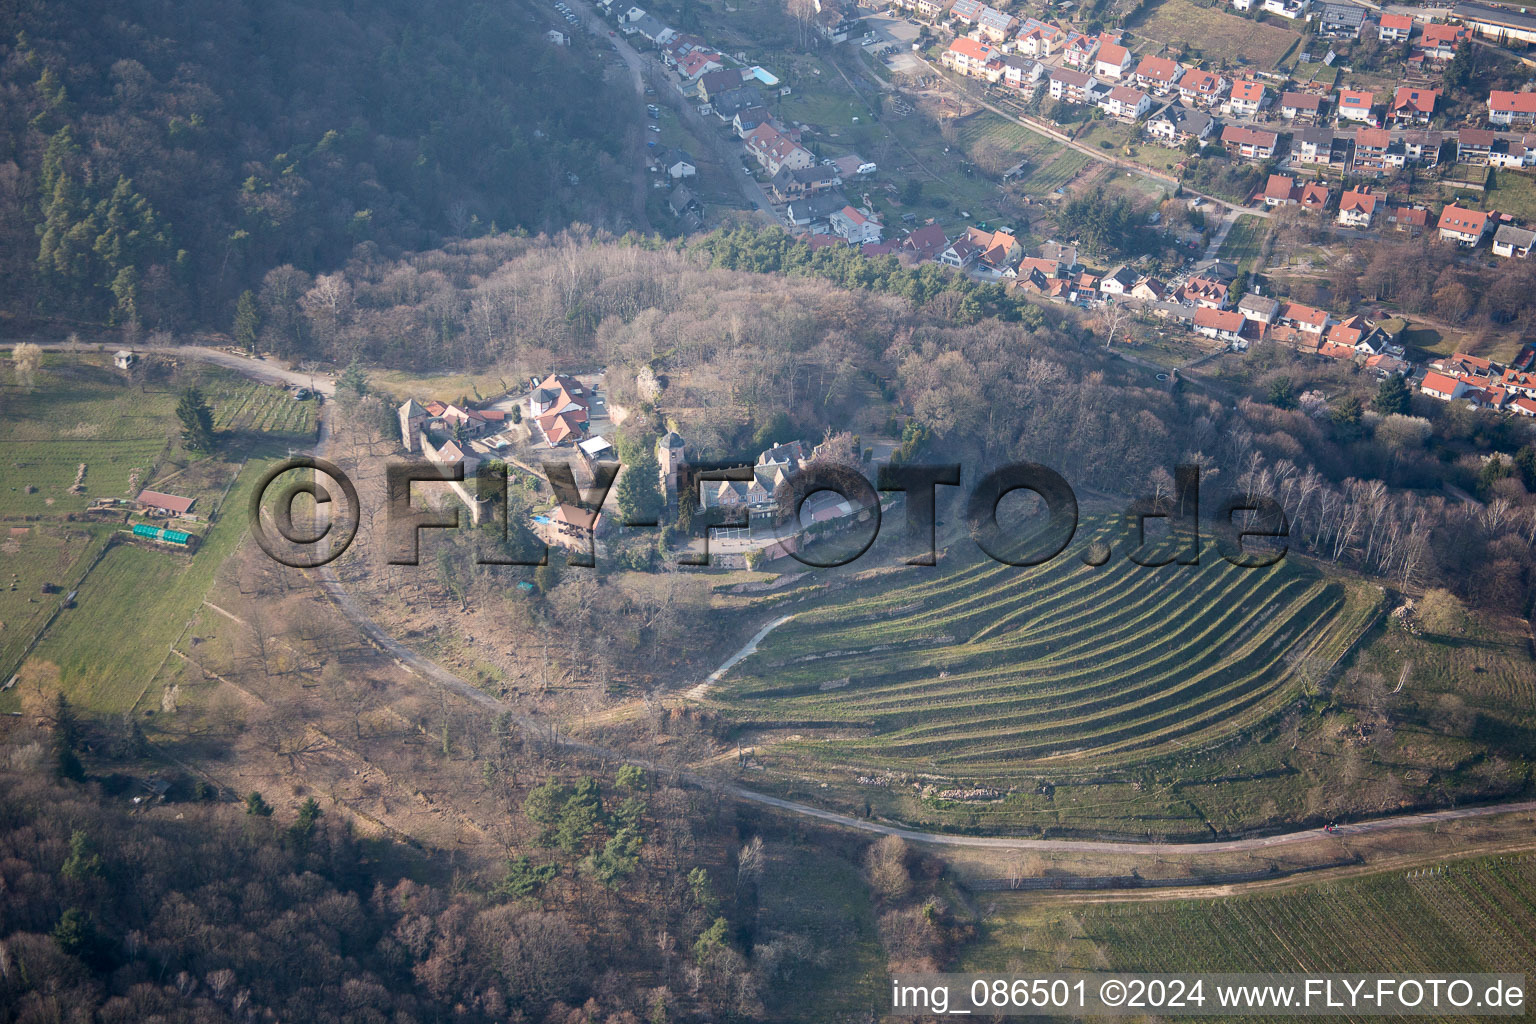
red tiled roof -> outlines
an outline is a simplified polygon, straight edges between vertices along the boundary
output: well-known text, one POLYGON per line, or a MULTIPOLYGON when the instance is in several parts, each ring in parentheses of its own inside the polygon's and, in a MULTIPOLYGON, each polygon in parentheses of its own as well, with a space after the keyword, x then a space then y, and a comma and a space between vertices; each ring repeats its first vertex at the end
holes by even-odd
POLYGON ((1399 87, 1395 93, 1392 105, 1392 111, 1411 110, 1417 113, 1428 114, 1433 112, 1439 93, 1436 89, 1419 89, 1408 87, 1399 87))
POLYGON ((1411 31, 1413 20, 1410 16, 1387 14, 1382 14, 1379 20, 1382 28, 1399 31, 1411 31))
POLYGON ((1536 114, 1536 92, 1518 92, 1495 90, 1490 92, 1487 104, 1490 111, 1501 112, 1536 114))
POLYGON ((1453 203, 1443 209, 1437 224, 1438 229, 1467 234, 1481 234, 1485 227, 1489 215, 1484 212, 1465 209, 1453 203))
POLYGON ((1196 327, 1209 327, 1219 330, 1235 332, 1240 332, 1245 321, 1245 317, 1237 311, 1221 310, 1208 307, 1201 307, 1195 311, 1193 321, 1196 327))
POLYGON ((171 512, 179 515, 190 510, 195 502, 195 498, 189 498, 146 489, 139 493, 137 500, 142 505, 171 512))
POLYGON ((1254 102, 1259 101, 1265 94, 1265 85, 1252 80, 1239 80, 1233 84, 1232 99, 1254 102))

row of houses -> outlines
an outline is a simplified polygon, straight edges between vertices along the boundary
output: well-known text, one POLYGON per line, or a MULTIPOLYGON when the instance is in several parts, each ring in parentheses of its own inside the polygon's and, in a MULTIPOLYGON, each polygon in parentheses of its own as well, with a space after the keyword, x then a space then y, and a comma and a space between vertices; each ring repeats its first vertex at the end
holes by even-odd
POLYGON ((1421 393, 1442 401, 1464 401, 1476 407, 1536 418, 1536 346, 1525 345, 1512 367, 1483 358, 1462 353, 1431 363, 1418 387, 1421 393))

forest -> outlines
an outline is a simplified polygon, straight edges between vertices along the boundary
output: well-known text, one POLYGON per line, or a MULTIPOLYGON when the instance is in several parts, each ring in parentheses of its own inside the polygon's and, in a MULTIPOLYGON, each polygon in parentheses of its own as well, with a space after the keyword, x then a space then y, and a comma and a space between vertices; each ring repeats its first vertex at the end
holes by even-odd
POLYGON ((314 273, 339 262, 359 244, 396 252, 498 229, 545 230, 581 217, 598 223, 627 223, 625 151, 639 145, 630 131, 635 97, 607 85, 575 48, 549 46, 533 7, 459 0, 422 6, 397 0, 324 0, 311 4, 232 2, 192 7, 128 0, 105 11, 81 0, 16 0, 5 5, 7 37, 0 45, 0 117, 8 147, 0 155, 0 281, 5 314, 120 324, 137 331, 227 324, 239 295, 279 264, 314 273))

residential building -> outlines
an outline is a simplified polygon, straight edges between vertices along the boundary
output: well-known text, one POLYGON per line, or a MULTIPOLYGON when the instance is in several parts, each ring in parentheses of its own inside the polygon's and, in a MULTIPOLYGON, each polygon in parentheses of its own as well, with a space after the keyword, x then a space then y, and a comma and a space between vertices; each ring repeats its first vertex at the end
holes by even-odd
POLYGON ((1271 207, 1294 205, 1299 202, 1300 191, 1293 178, 1285 175, 1271 174, 1268 179, 1265 190, 1262 194, 1265 205, 1271 207))
POLYGON ((1100 106, 1111 116, 1126 122, 1134 121, 1151 109, 1151 99, 1145 92, 1126 86, 1114 86, 1100 101, 1100 106))
POLYGON ((1162 302, 1167 296, 1167 286, 1159 280, 1150 276, 1140 279, 1130 291, 1131 298, 1144 302, 1162 302))
POLYGON ((1310 0, 1264 0, 1261 8, 1264 12, 1274 14, 1292 21, 1305 17, 1310 6, 1310 0))
POLYGON ((1314 336, 1314 340, 1319 342, 1329 323, 1329 317, 1326 311, 1297 303, 1283 303, 1280 309, 1277 323, 1305 335, 1314 336))
POLYGON ((1413 236, 1421 234, 1427 229, 1429 216, 1427 208, 1416 206, 1388 206, 1386 214, 1386 224, 1390 229, 1413 236))
POLYGON ((1425 56, 1432 60, 1443 62, 1451 60, 1461 41, 1467 37, 1468 29, 1464 26, 1459 26, 1431 23, 1425 25, 1421 34, 1420 45, 1425 56))
POLYGON ((1250 79, 1240 79, 1233 83, 1231 95, 1224 106, 1231 114, 1243 117, 1253 117, 1267 104, 1267 88, 1262 84, 1250 79))
POLYGON ((1488 233, 1490 226, 1490 215, 1485 212, 1470 210, 1453 203, 1443 208, 1436 227, 1442 239, 1451 240, 1464 247, 1476 247, 1488 233))
POLYGON ((969 77, 984 77, 987 66, 997 54, 993 47, 981 41, 962 36, 953 40, 940 58, 941 64, 969 77))
POLYGON ((1278 142, 1278 135, 1273 132, 1241 125, 1228 125, 1222 130, 1221 141, 1225 149, 1234 156, 1260 161, 1269 159, 1274 155, 1278 142))
POLYGON ((1527 91, 1517 92, 1495 90, 1490 92, 1487 102, 1488 120, 1491 124, 1507 125, 1536 123, 1536 92, 1527 91))
POLYGON ((1303 210, 1312 213, 1321 213, 1326 210, 1331 193, 1327 185, 1319 181, 1307 183, 1301 187, 1298 201, 1303 210))
POLYGON ((1378 38, 1382 41, 1392 43, 1407 42, 1411 37, 1413 25, 1412 16, 1382 13, 1380 17, 1378 28, 1378 38))
POLYGON ((841 191, 833 190, 802 197, 789 202, 785 211, 785 219, 791 226, 804 228, 819 223, 828 221, 832 214, 848 204, 848 199, 841 191))
POLYGON ((1203 141, 1213 132, 1216 123, 1210 114, 1172 102, 1152 116, 1147 123, 1147 131, 1149 135, 1172 146, 1182 145, 1192 138, 1203 141))
POLYGON ((1438 90, 1416 88, 1404 86, 1397 89, 1387 112, 1387 119, 1392 122, 1427 123, 1433 114, 1439 95, 1438 90))
POLYGON ((1341 122, 1346 121, 1358 122, 1373 126, 1377 123, 1373 111, 1375 101, 1374 92, 1346 89, 1340 89, 1337 111, 1337 117, 1341 122))
POLYGON ((1003 43, 1008 39, 1012 31, 1019 23, 1018 18, 986 6, 976 20, 977 28, 985 39, 995 43, 1003 43))
POLYGON ((677 181, 696 176, 697 168, 695 161, 688 151, 680 149, 674 149, 666 152, 661 158, 661 166, 665 174, 670 178, 677 181))
POLYGON ((951 19, 968 29, 976 24, 982 13, 988 7, 980 0, 953 0, 948 12, 951 19))
POLYGON ((1282 116, 1288 120, 1302 119, 1317 120, 1322 112, 1323 97, 1316 94, 1290 91, 1282 93, 1279 103, 1279 109, 1282 116))
MULTIPOLYGON (((1031 17, 1026 17, 1022 23, 1014 44, 1017 51, 1023 55, 1039 59, 1049 56, 1068 43, 1068 34, 1058 27, 1031 17)), ((1096 45, 1097 37, 1092 37, 1096 45)), ((1092 52, 1086 56, 1091 58, 1092 52)))
POLYGON ((1099 281, 1099 292, 1105 296, 1116 296, 1128 294, 1135 286, 1138 276, 1128 267, 1123 264, 1114 268, 1099 281))
POLYGON ((1321 5, 1318 23, 1318 35, 1329 38, 1357 38, 1363 26, 1366 12, 1364 8, 1341 0, 1328 0, 1321 5))
POLYGON ((1236 11, 1246 12, 1251 10, 1255 0, 1231 0, 1231 4, 1236 11))
POLYGON ((938 263, 960 269, 966 269, 974 265, 981 255, 983 250, 981 246, 967 237, 963 236, 953 241, 937 257, 938 263))
POLYGON ((1351 189, 1344 191, 1341 197, 1337 222, 1342 226, 1360 229, 1370 228, 1374 219, 1378 197, 1371 193, 1368 186, 1361 186, 1357 189, 1351 189))
POLYGON ((1002 82, 1007 86, 1018 91, 1032 93, 1045 73, 1045 67, 1035 59, 1015 54, 1007 54, 1002 58, 1003 68, 1002 82))
POLYGON ((1230 86, 1226 79, 1202 69, 1189 69, 1180 77, 1177 86, 1181 97, 1188 101, 1211 105, 1217 104, 1230 86))
POLYGON ((1484 129, 1461 129, 1457 134, 1457 162, 1475 166, 1486 166, 1490 163, 1493 147, 1499 136, 1495 131, 1484 129))
POLYGON ((1244 296, 1237 305, 1236 309, 1248 320, 1265 327, 1275 322, 1278 316, 1280 303, 1276 299, 1251 293, 1244 296))
POLYGON ((1207 277, 1196 275, 1188 278, 1175 294, 1176 301, 1201 307, 1224 309, 1229 303, 1229 289, 1227 283, 1207 277))
POLYGON ((1240 343, 1246 321, 1242 313, 1234 310, 1226 310, 1202 306, 1194 312, 1193 327, 1195 333, 1231 344, 1240 343))
POLYGON ((1184 72, 1183 66, 1167 57, 1147 56, 1142 59, 1135 69, 1134 78, 1137 85, 1160 94, 1166 93, 1178 80, 1184 72))
POLYGON ((843 182, 835 168, 823 164, 801 169, 783 167, 771 178, 770 187, 780 202, 833 189, 843 182))
POLYGON ((1333 130, 1322 126, 1307 126, 1294 133, 1291 140, 1290 157, 1292 163, 1325 166, 1338 166, 1343 164, 1347 151, 1347 140, 1338 138, 1333 130))
POLYGON ((901 241, 899 251, 901 255, 915 262, 926 262, 937 259, 948 247, 950 243, 941 225, 929 224, 914 230, 901 241))
POLYGON ((1101 84, 1090 75, 1068 69, 1058 68, 1050 73, 1049 93, 1052 98, 1075 104, 1092 104, 1101 90, 1101 84))
POLYGON ((880 243, 882 232, 882 225, 869 214, 846 204, 842 209, 829 216, 829 225, 833 233, 845 239, 851 244, 880 243))
POLYGON ((1420 386, 1420 392, 1431 397, 1448 402, 1465 395, 1473 387, 1461 379, 1431 370, 1426 372, 1420 386))
POLYGON ((777 174, 781 168, 788 167, 792 169, 809 168, 816 162, 811 152, 781 133, 770 124, 761 124, 745 138, 745 145, 749 153, 772 175, 777 174))
POLYGON ((1100 78, 1118 79, 1125 75, 1133 63, 1133 58, 1127 47, 1113 42, 1104 42, 1100 46, 1094 60, 1094 74, 1100 78))
POLYGON ((1536 240, 1536 231, 1505 224, 1496 229, 1493 240, 1493 251, 1496 255, 1508 258, 1527 258, 1536 240))
POLYGON ((1063 66, 1076 70, 1092 73, 1094 59, 1098 53, 1103 37, 1097 35, 1091 36, 1074 33, 1063 42, 1062 55, 1063 66))

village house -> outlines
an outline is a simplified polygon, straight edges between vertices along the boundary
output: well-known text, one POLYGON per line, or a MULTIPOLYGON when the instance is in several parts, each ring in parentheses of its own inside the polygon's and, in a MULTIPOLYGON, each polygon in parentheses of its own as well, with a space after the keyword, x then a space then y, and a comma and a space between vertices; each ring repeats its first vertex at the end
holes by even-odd
POLYGON ((982 246, 965 236, 961 236, 950 243, 938 256, 937 260, 940 264, 963 270, 973 266, 983 251, 982 246))
POLYGON ((905 259, 915 263, 927 262, 938 258, 950 244, 940 224, 929 224, 914 230, 901 241, 898 253, 905 259))
POLYGON ((1147 134, 1172 146, 1182 145, 1191 139, 1204 140, 1213 132, 1216 123, 1212 117, 1203 111, 1176 104, 1168 104, 1147 121, 1147 134))
POLYGON ((1369 186, 1360 186, 1359 188, 1346 190, 1341 196, 1337 221, 1342 226, 1359 229, 1366 229, 1370 227, 1374 219, 1378 197, 1370 193, 1369 186))
POLYGON ((1413 236, 1421 235, 1428 228, 1429 212, 1426 207, 1409 205, 1394 205, 1387 208, 1385 219, 1387 227, 1395 231, 1413 236))
POLYGON ((1190 69, 1181 76, 1177 84, 1179 94, 1184 100, 1211 106, 1219 103, 1229 84, 1226 79, 1202 69, 1190 69))
POLYGON ((997 54, 991 45, 963 36, 952 41, 949 46, 940 57, 940 63, 963 75, 970 77, 984 77, 988 66, 997 54))
POLYGON ((985 39, 995 43, 1004 43, 1018 23, 1018 18, 986 6, 976 20, 977 28, 985 39))
POLYGON ((851 205, 846 205, 841 209, 833 213, 829 218, 829 225, 833 233, 855 245, 881 242, 882 225, 866 212, 855 208, 851 205))
POLYGON ((1467 209, 1453 203, 1444 207, 1437 224, 1439 235, 1442 239, 1453 241, 1464 247, 1476 247, 1489 232, 1491 218, 1489 213, 1467 209))
POLYGON ((1016 54, 1007 54, 1002 58, 1003 70, 1002 80, 1005 85, 1018 91, 1032 93, 1045 73, 1045 66, 1036 60, 1016 54))
POLYGON ((1438 90, 1413 88, 1404 86, 1397 89, 1387 113, 1387 119, 1391 122, 1428 123, 1433 114, 1439 95, 1438 90))
POLYGON ((1336 113, 1340 122, 1349 121, 1375 126, 1376 121, 1373 111, 1375 101, 1374 92, 1341 88, 1336 113))
POLYGON ((1279 109, 1282 116, 1288 120, 1303 119, 1315 122, 1320 116, 1324 97, 1310 93, 1287 91, 1282 94, 1279 103, 1279 109))
POLYGON ((1123 121, 1130 122, 1134 121, 1146 113, 1151 108, 1151 99, 1145 92, 1126 86, 1114 86, 1101 100, 1099 105, 1111 116, 1123 121))
POLYGON ((1091 73, 1093 69, 1093 62, 1102 42, 1102 37, 1082 35, 1074 32, 1070 37, 1064 40, 1062 48, 1062 65, 1071 69, 1091 73))
POLYGON ((832 214, 849 204, 846 196, 840 190, 829 190, 789 201, 785 210, 785 219, 793 227, 808 227, 819 222, 824 223, 828 221, 832 214))
POLYGON ((1142 59, 1135 69, 1134 76, 1135 83, 1142 88, 1149 89, 1160 95, 1166 94, 1173 85, 1177 83, 1184 70, 1183 66, 1167 57, 1147 56, 1142 59))
POLYGON ((1281 307, 1276 323, 1310 337, 1314 345, 1319 343, 1329 323, 1329 316, 1326 311, 1298 303, 1284 303, 1281 307))
POLYGON ((813 166, 816 160, 811 152, 781 133, 770 124, 761 124, 745 138, 746 149, 770 175, 777 174, 781 168, 801 169, 813 166))
POLYGON ((1508 224, 1502 224, 1495 230, 1493 241, 1493 252, 1499 256, 1509 258, 1527 258, 1536 239, 1536 231, 1523 228, 1508 224))
POLYGON ((1465 395, 1469 390, 1473 390, 1474 386, 1461 379, 1431 370, 1426 372, 1420 384, 1420 392, 1433 398, 1448 402, 1465 395))
POLYGON ((1261 9, 1265 12, 1291 20, 1303 19, 1311 5, 1310 0, 1263 0, 1261 9))
POLYGON ((1526 124, 1536 124, 1536 92, 1526 91, 1518 92, 1494 90, 1490 92, 1487 102, 1488 121, 1493 124, 1503 125, 1526 124))
POLYGON ((1233 345, 1241 343, 1246 320, 1241 312, 1202 306, 1195 311, 1193 319, 1193 328, 1195 333, 1233 345))
POLYGON ((836 169, 825 165, 817 165, 812 167, 798 169, 783 167, 771 178, 770 187, 775 195, 781 202, 834 189, 842 183, 836 169))
POLYGON ((1105 296, 1117 296, 1127 294, 1135 285, 1137 277, 1134 271, 1122 264, 1109 271, 1099 282, 1099 292, 1105 296))
POLYGON ((1293 205, 1299 202, 1300 190, 1292 177, 1275 174, 1271 174, 1268 179, 1262 197, 1265 205, 1271 207, 1293 205))
POLYGON ((1468 29, 1464 26, 1431 23, 1425 25, 1421 34, 1420 45, 1426 57, 1437 62, 1447 62, 1453 59, 1456 50, 1462 40, 1468 37, 1468 29))
POLYGON ((1233 115, 1243 117, 1254 117, 1268 103, 1267 90, 1262 83, 1249 79, 1241 79, 1234 82, 1230 96, 1224 105, 1224 110, 1233 115))
POLYGON ((1290 151, 1290 161, 1294 164, 1325 166, 1342 166, 1348 150, 1347 140, 1339 138, 1331 128, 1315 125, 1302 128, 1292 136, 1290 151))
POLYGON ((956 23, 963 27, 962 31, 967 30, 975 26, 982 13, 988 7, 980 0, 953 0, 948 11, 949 18, 956 23))
POLYGON ((1114 42, 1104 42, 1100 46, 1094 60, 1094 74, 1100 78, 1118 79, 1125 75, 1133 63, 1133 58, 1128 48, 1114 42))
POLYGON ((773 120, 772 115, 766 107, 755 107, 737 112, 732 121, 733 131, 736 136, 743 139, 759 126, 765 124, 772 124, 773 120))
POLYGON ((1167 287, 1163 282, 1155 278, 1149 276, 1140 279, 1131 290, 1130 297, 1139 301, 1151 303, 1162 302, 1167 294, 1167 287))
POLYGON ((1090 75, 1068 69, 1058 68, 1050 73, 1049 95, 1053 99, 1062 100, 1071 104, 1092 104, 1100 93, 1108 89, 1090 75))
POLYGON ((1273 132, 1241 125, 1227 125, 1222 131, 1221 142, 1229 154, 1251 160, 1262 161, 1274 156, 1278 142, 1278 135, 1273 132))
POLYGON ((1322 4, 1318 19, 1318 34, 1325 38, 1358 38, 1365 21, 1366 10, 1357 5, 1339 0, 1328 0, 1322 4))
POLYGON ((1412 16, 1382 13, 1379 19, 1378 30, 1378 37, 1382 42, 1395 43, 1407 42, 1411 37, 1413 25, 1412 16))
POLYGON ((1175 294, 1175 300, 1184 304, 1213 309, 1223 309, 1227 307, 1229 298, 1229 288, 1226 283, 1210 278, 1196 275, 1188 278, 1175 294))
POLYGON ((1276 321, 1280 304, 1276 299, 1249 292, 1238 303, 1235 309, 1243 315, 1245 319, 1258 325, 1261 331, 1276 321))
POLYGON ((1058 27, 1031 17, 1026 17, 1022 23, 1014 44, 1016 50, 1021 54, 1038 59, 1042 59, 1051 55, 1068 42, 1068 34, 1058 27))

